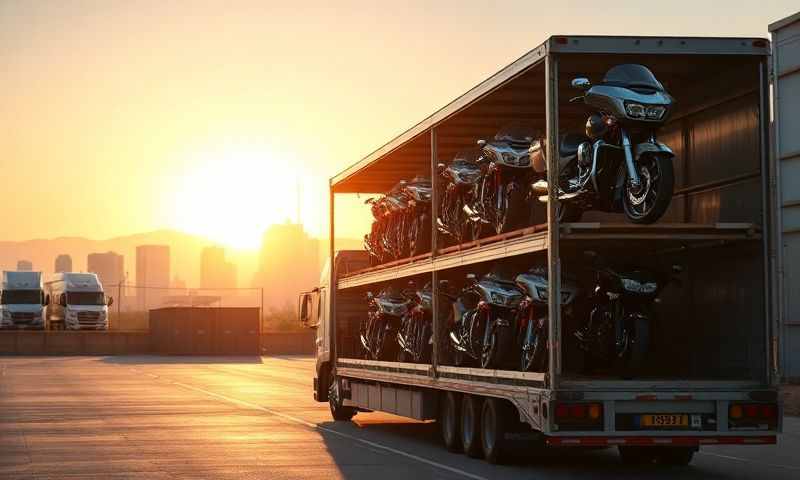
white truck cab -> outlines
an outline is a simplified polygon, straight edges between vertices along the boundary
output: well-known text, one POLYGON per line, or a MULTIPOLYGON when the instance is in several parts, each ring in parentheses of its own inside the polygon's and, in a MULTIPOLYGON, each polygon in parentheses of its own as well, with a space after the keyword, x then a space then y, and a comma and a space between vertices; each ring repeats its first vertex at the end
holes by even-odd
POLYGON ((41 272, 23 271, 3 271, 2 286, 0 290, 0 329, 44 329, 44 308, 48 301, 49 297, 45 296, 42 285, 41 272))
POLYGON ((47 316, 50 329, 59 329, 76 330, 85 329, 108 330, 108 308, 113 302, 113 298, 105 296, 102 285, 95 273, 57 273, 45 285, 48 294, 52 300, 48 309, 47 316))

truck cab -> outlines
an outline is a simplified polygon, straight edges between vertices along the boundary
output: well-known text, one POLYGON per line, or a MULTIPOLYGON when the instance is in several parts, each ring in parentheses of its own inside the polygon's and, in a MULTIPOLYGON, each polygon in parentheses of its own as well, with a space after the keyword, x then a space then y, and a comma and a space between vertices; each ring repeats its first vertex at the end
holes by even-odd
POLYGON ((46 284, 47 292, 53 300, 48 308, 47 316, 50 329, 56 329, 79 330, 83 329, 108 330, 108 307, 112 305, 113 298, 105 296, 102 285, 96 275, 92 273, 58 273, 46 284))
POLYGON ((331 260, 327 260, 321 274, 319 285, 311 290, 300 294, 298 301, 298 317, 303 326, 316 330, 315 349, 316 366, 313 384, 314 390, 314 399, 320 402, 328 402, 328 392, 331 367, 331 319, 333 315, 333 308, 331 300, 331 280, 347 273, 365 268, 369 265, 369 260, 365 251, 341 251, 336 253, 334 265, 335 270, 331 272, 331 260))
POLYGON ((44 294, 41 277, 41 272, 21 271, 3 271, 2 288, 0 292, 0 329, 44 329, 44 309, 50 298, 44 294))

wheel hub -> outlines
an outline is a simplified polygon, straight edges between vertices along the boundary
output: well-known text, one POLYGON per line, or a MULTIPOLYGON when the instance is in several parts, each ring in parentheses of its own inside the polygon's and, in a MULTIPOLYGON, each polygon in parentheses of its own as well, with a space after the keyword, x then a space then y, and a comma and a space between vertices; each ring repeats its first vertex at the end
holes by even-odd
POLYGON ((645 200, 651 188, 651 174, 648 168, 642 167, 641 166, 639 170, 640 182, 638 186, 633 185, 629 185, 628 194, 631 204, 636 205, 641 205, 645 200))

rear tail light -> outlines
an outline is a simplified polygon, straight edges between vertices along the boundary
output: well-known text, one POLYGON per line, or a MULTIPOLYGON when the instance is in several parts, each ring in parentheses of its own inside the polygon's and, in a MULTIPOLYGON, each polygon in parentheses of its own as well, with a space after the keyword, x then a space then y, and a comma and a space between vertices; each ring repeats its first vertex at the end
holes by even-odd
POLYGON ((777 426, 778 408, 776 404, 768 403, 749 403, 747 404, 732 404, 729 408, 729 421, 732 427, 747 427, 762 426, 766 425, 772 427, 777 426))
POLYGON ((598 403, 559 403, 555 409, 555 421, 560 426, 593 426, 602 425, 603 413, 602 404, 598 403))

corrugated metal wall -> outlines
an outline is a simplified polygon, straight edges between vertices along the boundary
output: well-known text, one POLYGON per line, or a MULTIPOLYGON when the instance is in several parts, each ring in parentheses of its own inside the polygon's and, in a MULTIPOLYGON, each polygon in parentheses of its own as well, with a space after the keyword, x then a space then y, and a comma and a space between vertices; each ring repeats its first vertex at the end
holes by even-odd
POLYGON ((782 251, 783 281, 782 314, 782 366, 784 378, 800 382, 800 12, 792 17, 772 25, 774 64, 773 80, 775 108, 775 153, 778 165, 780 196, 778 200, 780 208, 781 241, 779 247, 782 251))
POLYGON ((260 353, 260 333, 259 329, 260 313, 259 308, 233 308, 168 307, 150 311, 151 338, 153 352, 163 354, 192 355, 256 355, 260 353))

